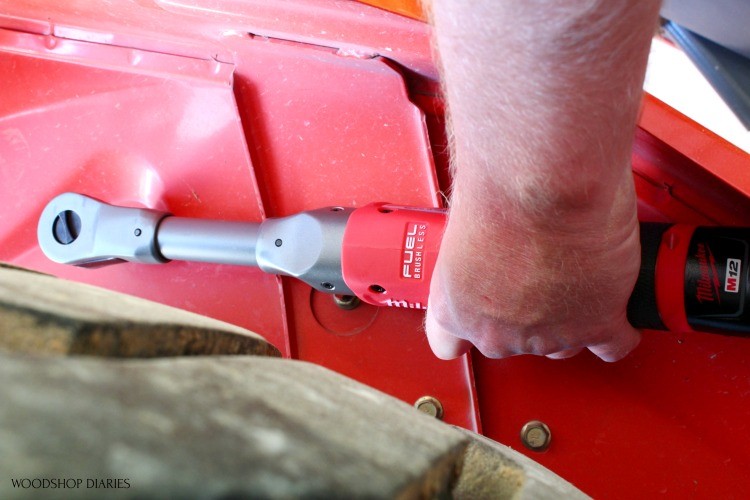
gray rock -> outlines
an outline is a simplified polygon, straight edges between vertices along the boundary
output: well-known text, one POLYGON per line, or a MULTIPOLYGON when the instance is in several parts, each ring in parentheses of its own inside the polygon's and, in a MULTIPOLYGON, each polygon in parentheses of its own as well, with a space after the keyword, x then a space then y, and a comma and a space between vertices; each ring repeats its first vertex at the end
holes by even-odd
POLYGON ((259 335, 239 327, 153 302, 91 286, 59 279, 45 275, 7 267, 0 268, 0 352, 23 352, 38 355, 80 354, 113 357, 154 357, 207 354, 247 354, 279 356, 279 351, 259 335))
POLYGON ((546 469, 509 448, 472 433, 450 427, 393 398, 326 369, 303 362, 256 356, 227 356, 173 357, 188 354, 247 354, 278 355, 278 351, 259 336, 235 326, 105 290, 0 266, 0 498, 452 498, 586 498, 581 492, 546 469), (161 359, 110 359, 144 357, 161 359))
MULTIPOLYGON (((232 495, 259 497, 433 497, 447 494, 468 440, 461 433, 399 401, 325 369, 307 363, 255 357, 227 357, 118 361, 72 358, 35 358, 1 357, 0 362, 0 472, 0 499, 31 492, 12 488, 9 478, 72 478, 105 480, 128 479, 129 489, 107 490, 128 497, 216 498, 232 495)), ((74 492, 76 497, 100 497, 104 490, 81 487, 74 492)), ((70 490, 44 490, 56 497, 70 497, 70 490)))

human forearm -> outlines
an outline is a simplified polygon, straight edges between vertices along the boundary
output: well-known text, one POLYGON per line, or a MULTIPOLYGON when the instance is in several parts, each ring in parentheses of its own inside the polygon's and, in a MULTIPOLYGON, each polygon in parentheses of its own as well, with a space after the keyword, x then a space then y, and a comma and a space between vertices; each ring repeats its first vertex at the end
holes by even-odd
POLYGON ((506 213, 511 206, 527 214, 557 212, 596 205, 599 197, 610 197, 626 171, 649 45, 660 2, 654 0, 542 1, 484 1, 434 0, 433 13, 454 134, 455 182, 459 188, 467 187, 480 196, 471 196, 486 208, 498 203, 506 213))

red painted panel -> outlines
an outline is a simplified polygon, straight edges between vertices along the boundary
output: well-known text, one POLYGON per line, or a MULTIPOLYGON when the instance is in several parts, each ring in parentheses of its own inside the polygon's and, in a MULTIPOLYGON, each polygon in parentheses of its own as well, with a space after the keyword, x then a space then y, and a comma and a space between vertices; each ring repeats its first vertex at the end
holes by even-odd
POLYGON ((525 356, 502 360, 474 359, 485 433, 535 459, 597 498, 651 497, 661 493, 670 498, 742 498, 750 487, 747 467, 750 462, 750 448, 746 447, 750 426, 750 346, 747 340, 706 334, 681 334, 645 331, 641 345, 626 360, 609 365, 587 353, 570 360, 549 360, 525 356), (521 445, 519 434, 522 426, 529 420, 541 420, 548 424, 553 436, 549 451, 540 454, 528 451, 521 445))
MULTIPOLYGON (((250 221, 330 204, 361 205, 374 201, 436 206, 449 185, 443 110, 434 80, 436 71, 429 52, 429 29, 421 23, 355 3, 335 0, 292 0, 285 2, 202 0, 138 2, 0 1, 0 190, 0 260, 146 297, 257 330, 291 356, 322 364, 411 402, 427 393, 442 400, 448 422, 476 429, 481 413, 486 435, 520 449, 519 432, 526 420, 543 419, 553 431, 553 444, 545 454, 526 453, 599 498, 650 496, 739 497, 750 488, 748 422, 750 414, 749 340, 703 334, 645 332, 642 346, 622 363, 608 365, 586 355, 565 362, 522 357, 496 362, 475 356, 476 389, 470 359, 440 362, 428 352, 418 311, 361 309, 345 312, 307 286, 245 268, 186 263, 151 266, 127 264, 91 271, 55 265, 44 258, 35 243, 36 220, 46 202, 61 191, 75 190, 110 202, 149 206, 188 216, 250 221)), ((632 158, 642 219, 702 223, 747 224, 750 207, 750 159, 740 151, 650 97, 646 103, 632 158)))

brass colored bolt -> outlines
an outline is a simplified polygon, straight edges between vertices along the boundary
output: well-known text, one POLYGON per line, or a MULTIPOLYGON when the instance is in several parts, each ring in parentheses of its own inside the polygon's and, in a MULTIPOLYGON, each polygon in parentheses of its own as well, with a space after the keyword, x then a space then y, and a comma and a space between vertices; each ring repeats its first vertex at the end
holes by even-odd
POLYGON ((442 419, 444 411, 443 412, 443 407, 439 400, 434 397, 430 396, 424 396, 415 401, 414 407, 418 410, 424 413, 440 420, 442 419))
POLYGON ((547 450, 550 444, 552 436, 549 428, 544 422, 534 420, 525 424, 521 430, 520 436, 523 443, 526 447, 533 451, 540 452, 547 450))
POLYGON ((336 305, 340 308, 346 310, 351 310, 357 308, 361 304, 361 300, 357 297, 352 295, 346 295, 334 294, 333 299, 336 305))

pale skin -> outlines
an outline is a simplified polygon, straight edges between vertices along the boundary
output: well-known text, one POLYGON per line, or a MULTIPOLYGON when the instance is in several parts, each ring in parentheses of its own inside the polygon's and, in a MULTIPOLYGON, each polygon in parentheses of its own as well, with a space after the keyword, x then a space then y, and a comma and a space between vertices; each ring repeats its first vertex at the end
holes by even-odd
POLYGON ((474 346, 487 357, 501 358, 519 354, 534 354, 557 358, 571 357, 586 348, 605 361, 618 361, 638 345, 641 334, 626 321, 626 304, 637 277, 640 260, 635 194, 630 166, 630 156, 649 46, 658 21, 660 0, 433 0, 431 5, 437 49, 441 60, 453 138, 454 187, 447 226, 430 290, 425 332, 436 356, 451 360, 474 346))

